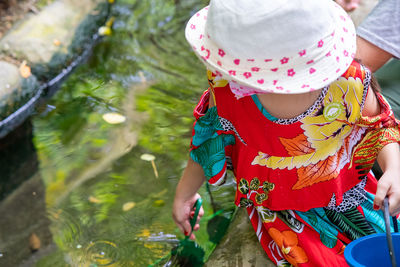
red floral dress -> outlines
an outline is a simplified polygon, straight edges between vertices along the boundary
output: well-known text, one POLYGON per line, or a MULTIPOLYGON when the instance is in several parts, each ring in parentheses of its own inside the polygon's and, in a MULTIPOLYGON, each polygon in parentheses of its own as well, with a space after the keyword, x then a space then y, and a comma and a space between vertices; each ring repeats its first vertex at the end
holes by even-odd
POLYGON ((196 119, 193 130, 191 149, 191 158, 202 166, 211 184, 220 184, 224 182, 227 166, 232 165, 237 185, 235 204, 241 207, 246 207, 252 224, 259 240, 270 259, 280 266, 290 265, 299 266, 347 266, 343 257, 343 250, 346 244, 357 238, 365 235, 384 231, 383 216, 380 211, 373 210, 372 205, 377 183, 370 170, 381 148, 386 145, 400 140, 398 124, 388 104, 378 92, 377 97, 381 106, 381 114, 374 117, 363 117, 362 111, 370 83, 370 71, 354 61, 346 73, 321 91, 319 98, 306 112, 292 119, 272 119, 265 116, 260 108, 250 96, 237 99, 230 89, 228 82, 208 72, 210 89, 204 93, 194 112, 196 119), (211 95, 216 106, 209 108, 208 103, 211 95))

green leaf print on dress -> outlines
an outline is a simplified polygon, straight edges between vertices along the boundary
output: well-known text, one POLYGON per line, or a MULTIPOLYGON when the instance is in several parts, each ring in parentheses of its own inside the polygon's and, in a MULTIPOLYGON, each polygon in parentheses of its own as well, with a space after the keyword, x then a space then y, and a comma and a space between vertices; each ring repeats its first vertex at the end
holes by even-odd
POLYGON ((334 228, 325 213, 324 208, 315 208, 305 212, 296 212, 296 214, 302 218, 302 219, 313 227, 315 231, 319 232, 321 242, 328 248, 332 248, 336 245, 337 241, 338 230, 334 228))
POLYGON ((361 205, 363 212, 365 217, 373 228, 374 228, 376 232, 381 233, 385 232, 385 226, 383 217, 383 213, 381 210, 377 211, 373 209, 373 201, 375 196, 370 193, 366 193, 367 198, 361 205))
POLYGON ((277 216, 277 212, 269 210, 268 208, 261 206, 257 206, 256 208, 260 216, 263 223, 265 223, 274 222, 277 216))
POLYGON ((295 215, 293 211, 289 210, 283 210, 277 212, 277 216, 288 226, 295 232, 297 233, 301 233, 302 232, 304 228, 304 224, 295 218, 295 215))
POLYGON ((354 240, 360 237, 367 235, 377 233, 374 229, 356 207, 355 207, 343 212, 338 212, 326 209, 325 208, 325 212, 330 221, 345 233, 346 233, 351 240, 354 240))

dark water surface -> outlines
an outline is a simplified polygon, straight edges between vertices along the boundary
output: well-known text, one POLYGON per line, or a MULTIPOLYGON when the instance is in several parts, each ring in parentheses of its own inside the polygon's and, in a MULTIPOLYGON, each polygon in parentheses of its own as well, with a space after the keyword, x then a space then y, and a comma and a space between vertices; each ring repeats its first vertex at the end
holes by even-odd
MULTIPOLYGON (((193 120, 192 111, 207 83, 203 66, 191 52, 184 38, 184 24, 192 13, 205 5, 207 1, 180 0, 122 0, 112 8, 115 18, 113 34, 104 38, 95 48, 88 62, 80 67, 66 81, 52 98, 39 108, 36 115, 4 140, 0 146, 0 266, 146 266, 167 255, 182 237, 171 218, 171 209, 174 191, 187 158, 193 120), (123 116, 124 122, 110 125, 102 116, 108 113, 116 113, 123 116), (154 161, 147 161, 145 154, 155 155, 154 161)), ((232 184, 221 188, 211 188, 212 194, 202 187, 202 194, 206 213, 197 236, 197 243, 204 251, 206 260, 220 237, 216 233, 216 228, 223 232, 228 223, 234 207, 231 203, 233 198, 232 184)))

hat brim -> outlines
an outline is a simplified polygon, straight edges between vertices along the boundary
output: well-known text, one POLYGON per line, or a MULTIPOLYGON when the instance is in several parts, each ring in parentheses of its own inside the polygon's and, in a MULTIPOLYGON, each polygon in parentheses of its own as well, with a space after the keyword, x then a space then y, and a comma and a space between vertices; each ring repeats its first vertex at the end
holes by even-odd
POLYGON ((186 38, 196 54, 210 70, 225 79, 233 81, 239 84, 257 89, 258 92, 273 93, 295 94, 304 93, 323 88, 341 76, 348 68, 353 60, 356 49, 356 35, 354 25, 347 13, 333 1, 328 1, 333 14, 335 28, 332 33, 317 41, 312 47, 300 48, 292 54, 283 57, 263 59, 235 58, 228 54, 223 48, 216 45, 206 33, 206 26, 208 7, 204 8, 191 17, 187 24, 185 32, 186 38))

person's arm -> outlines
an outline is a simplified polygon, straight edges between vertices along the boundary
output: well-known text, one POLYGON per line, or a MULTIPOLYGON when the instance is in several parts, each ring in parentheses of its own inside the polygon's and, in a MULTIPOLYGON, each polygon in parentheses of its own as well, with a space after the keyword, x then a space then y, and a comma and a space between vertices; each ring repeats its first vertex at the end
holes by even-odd
MULTIPOLYGON (((197 192, 204 182, 205 178, 203 170, 201 166, 190 158, 184 171, 182 177, 177 186, 175 196, 173 207, 173 211, 172 215, 174 220, 178 227, 185 235, 189 234, 191 230, 190 221, 190 217, 194 215, 192 210, 193 206, 196 201, 200 196, 197 192)), ((201 209, 194 230, 199 230, 199 219, 203 216, 204 212, 202 208, 201 209)), ((190 237, 191 239, 195 239, 194 233, 190 237)))
POLYGON ((380 209, 383 205, 383 200, 387 195, 389 199, 389 211, 392 216, 396 215, 400 213, 400 151, 398 143, 392 143, 383 147, 383 148, 379 153, 377 159, 380 166, 383 172, 382 176, 379 180, 377 189, 374 201, 374 209, 380 209))
POLYGON ((368 67, 372 72, 374 72, 384 65, 388 60, 392 58, 392 54, 391 54, 368 41, 358 36, 357 37, 357 49, 356 53, 355 58, 360 59, 362 63, 368 67))
MULTIPOLYGON (((383 174, 379 180, 374 201, 374 209, 378 210, 383 207, 383 200, 387 195, 389 198, 389 212, 393 215, 400 213, 400 151, 398 143, 390 143, 382 148, 377 157, 378 163, 383 172, 383 174)), ((372 88, 370 87, 365 101, 364 108, 362 112, 363 116, 375 116, 381 113, 379 101, 378 100, 372 88)))

